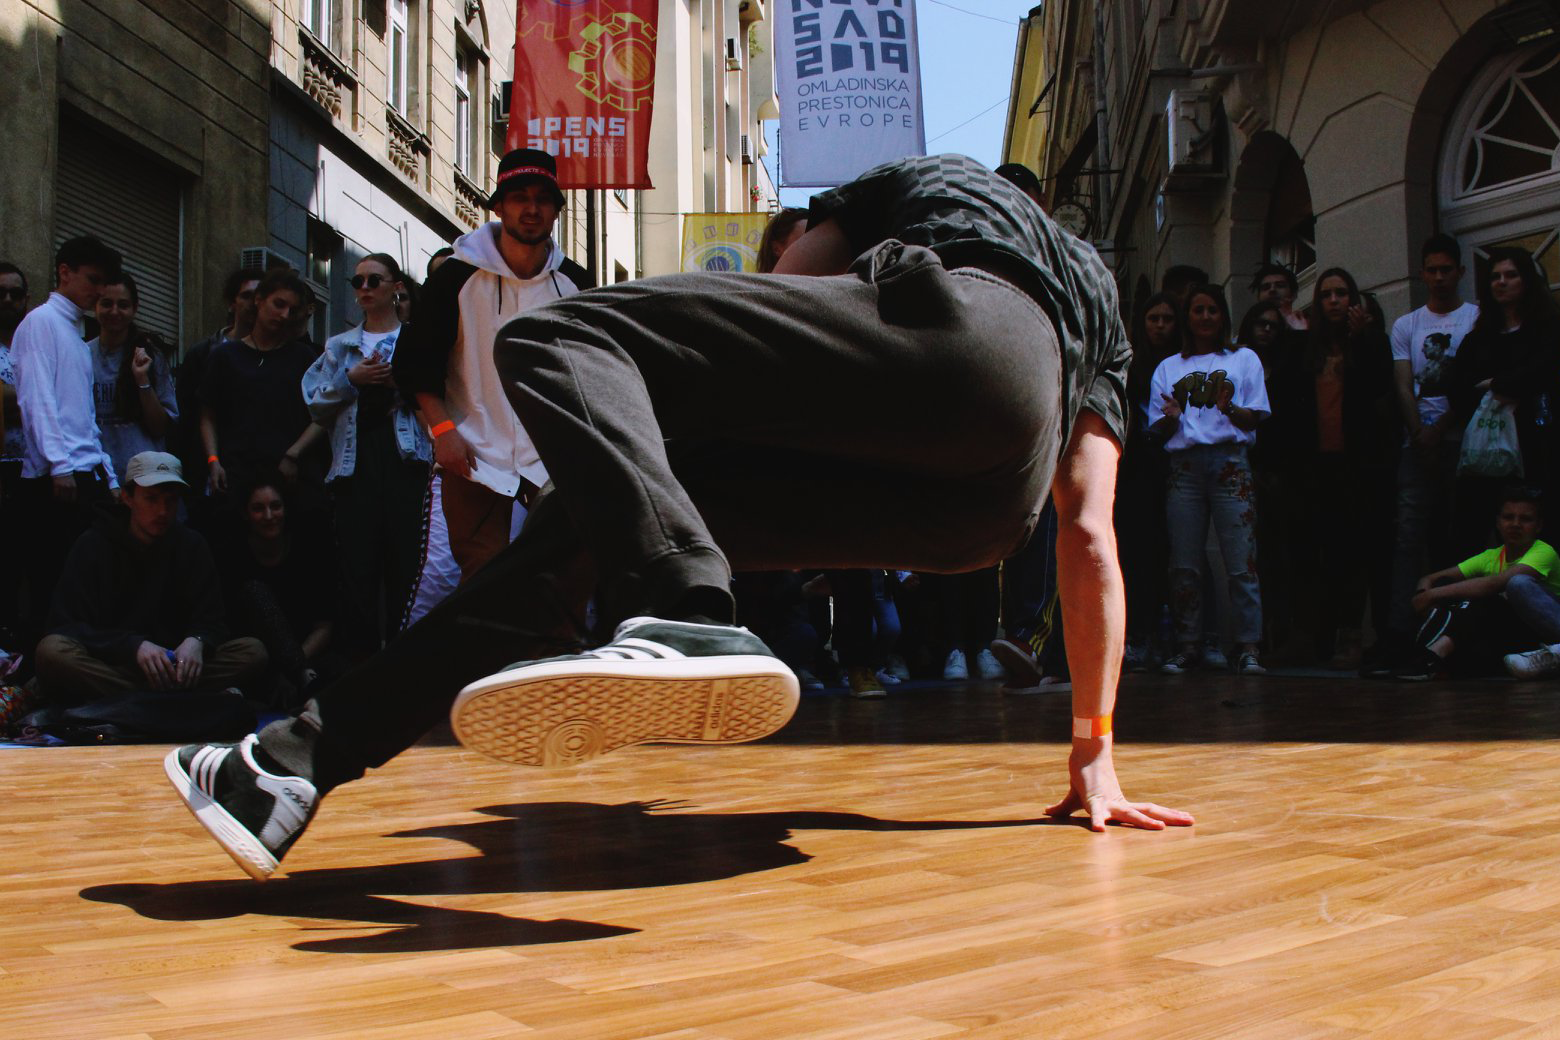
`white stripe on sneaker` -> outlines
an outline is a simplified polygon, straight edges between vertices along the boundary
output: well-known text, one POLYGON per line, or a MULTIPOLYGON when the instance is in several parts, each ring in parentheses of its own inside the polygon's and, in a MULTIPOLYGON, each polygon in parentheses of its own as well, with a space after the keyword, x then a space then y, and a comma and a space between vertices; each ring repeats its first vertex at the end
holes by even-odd
POLYGON ((192 782, 203 792, 211 796, 214 792, 216 775, 221 765, 230 752, 230 748, 219 748, 208 745, 200 748, 192 758, 190 772, 192 782))
POLYGON ((632 648, 648 651, 651 656, 664 659, 684 659, 686 655, 667 645, 636 637, 627 637, 613 642, 610 646, 617 649, 632 648))

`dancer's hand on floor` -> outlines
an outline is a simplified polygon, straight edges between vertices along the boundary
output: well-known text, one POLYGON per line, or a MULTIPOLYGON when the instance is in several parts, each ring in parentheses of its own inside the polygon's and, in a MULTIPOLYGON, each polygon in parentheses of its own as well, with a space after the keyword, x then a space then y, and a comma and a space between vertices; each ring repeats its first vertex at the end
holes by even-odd
POLYGON ((1091 740, 1076 740, 1069 758, 1070 788, 1065 798, 1044 810, 1049 817, 1067 817, 1081 810, 1088 814, 1092 831, 1104 831, 1107 822, 1114 821, 1125 826, 1156 830, 1169 826, 1191 826, 1195 821, 1191 814, 1152 803, 1128 801, 1115 774, 1111 752, 1110 737, 1091 740))

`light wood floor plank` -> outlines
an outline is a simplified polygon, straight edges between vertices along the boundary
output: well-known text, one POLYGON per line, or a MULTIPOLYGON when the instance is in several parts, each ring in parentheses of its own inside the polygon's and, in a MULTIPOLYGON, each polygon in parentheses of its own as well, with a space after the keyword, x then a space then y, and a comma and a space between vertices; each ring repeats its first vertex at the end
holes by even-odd
POLYGON ((22 1040, 904 1040, 1287 1040, 1560 1038, 1560 755, 1560 702, 1550 686, 1494 683, 1415 689, 1373 684, 1197 677, 1195 682, 1132 680, 1119 706, 1119 768, 1130 794, 1196 811, 1197 828, 1156 834, 1114 829, 1102 835, 1041 820, 1039 810, 1058 795, 1068 716, 1065 698, 1007 699, 985 684, 916 689, 877 704, 808 697, 795 723, 766 744, 728 748, 640 747, 571 772, 519 772, 434 739, 330 798, 282 877, 260 886, 243 878, 164 788, 157 747, 0 751, 10 799, 0 815, 0 1037, 22 1040))

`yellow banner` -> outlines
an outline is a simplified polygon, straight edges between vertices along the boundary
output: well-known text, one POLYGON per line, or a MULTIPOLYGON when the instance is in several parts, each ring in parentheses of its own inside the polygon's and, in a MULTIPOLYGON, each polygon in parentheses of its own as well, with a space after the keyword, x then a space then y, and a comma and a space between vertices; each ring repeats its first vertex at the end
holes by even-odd
POLYGON ((753 272, 757 270, 758 247, 770 218, 768 213, 698 213, 685 215, 684 224, 682 259, 682 271, 734 271, 753 272))

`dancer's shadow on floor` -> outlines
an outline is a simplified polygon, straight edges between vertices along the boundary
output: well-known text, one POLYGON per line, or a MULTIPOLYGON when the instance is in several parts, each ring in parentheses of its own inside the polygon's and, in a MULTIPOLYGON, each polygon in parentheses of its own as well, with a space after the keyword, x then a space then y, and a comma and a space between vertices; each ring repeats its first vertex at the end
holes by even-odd
POLYGON ((295 949, 343 953, 400 953, 568 942, 630 934, 638 929, 578 920, 533 921, 490 912, 423 905, 393 896, 440 896, 637 889, 712 881, 807 862, 811 857, 788 844, 794 830, 906 831, 1036 826, 1057 822, 1046 819, 979 821, 892 821, 844 812, 689 813, 680 802, 633 802, 615 805, 557 802, 491 806, 478 810, 495 820, 395 832, 389 837, 439 837, 467 843, 482 855, 376 866, 301 870, 262 885, 250 880, 100 885, 81 890, 84 899, 123 905, 147 918, 178 921, 212 920, 251 914, 349 923, 316 926, 349 930, 388 925, 391 929, 371 935, 301 941, 295 949))

